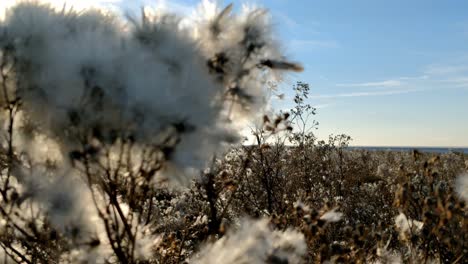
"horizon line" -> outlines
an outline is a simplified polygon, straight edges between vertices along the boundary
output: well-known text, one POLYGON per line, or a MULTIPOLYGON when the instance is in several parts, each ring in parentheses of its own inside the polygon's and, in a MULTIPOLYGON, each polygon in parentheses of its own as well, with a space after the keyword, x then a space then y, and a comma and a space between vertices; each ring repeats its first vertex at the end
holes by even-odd
POLYGON ((368 147, 391 148, 446 148, 451 149, 449 148, 464 149, 468 149, 468 146, 411 146, 393 145, 347 145, 350 147, 363 147, 370 148, 368 147))

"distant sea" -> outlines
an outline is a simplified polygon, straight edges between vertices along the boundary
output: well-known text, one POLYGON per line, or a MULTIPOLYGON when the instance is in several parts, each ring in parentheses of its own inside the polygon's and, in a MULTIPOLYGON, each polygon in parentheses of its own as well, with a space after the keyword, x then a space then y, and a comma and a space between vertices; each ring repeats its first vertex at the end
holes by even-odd
POLYGON ((392 147, 372 146, 350 146, 347 148, 352 149, 360 149, 372 151, 388 151, 405 152, 415 150, 415 149, 421 152, 432 153, 440 153, 459 152, 463 153, 468 154, 468 148, 446 147, 392 147))

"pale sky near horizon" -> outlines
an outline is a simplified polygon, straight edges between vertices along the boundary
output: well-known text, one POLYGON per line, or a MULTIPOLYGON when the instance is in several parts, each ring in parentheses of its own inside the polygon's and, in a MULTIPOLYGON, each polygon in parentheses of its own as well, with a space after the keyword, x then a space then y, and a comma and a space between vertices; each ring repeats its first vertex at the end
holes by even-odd
MULTIPOLYGON (((274 23, 280 37, 283 41, 286 54, 293 60, 302 62, 305 67, 304 73, 288 75, 282 87, 286 95, 286 100, 273 102, 277 109, 286 109, 292 107, 292 91, 290 87, 297 81, 308 82, 311 88, 309 103, 319 109, 316 119, 320 124, 316 134, 321 138, 326 138, 328 134, 346 133, 353 138, 352 145, 395 146, 445 146, 468 147, 468 1, 454 0, 355 0, 351 1, 329 0, 271 0, 237 1, 231 1, 238 7, 243 3, 252 3, 269 9, 273 15, 274 23)), ((137 12, 142 5, 158 6, 189 15, 199 0, 169 0, 165 1, 135 0, 119 0, 87 1, 67 1, 80 5, 99 3, 137 12)))

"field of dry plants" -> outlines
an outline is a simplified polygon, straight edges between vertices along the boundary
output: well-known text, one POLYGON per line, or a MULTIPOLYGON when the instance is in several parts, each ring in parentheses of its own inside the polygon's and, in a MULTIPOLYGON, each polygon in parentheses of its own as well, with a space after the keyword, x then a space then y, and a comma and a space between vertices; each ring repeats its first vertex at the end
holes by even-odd
POLYGON ((207 233, 223 234, 226 226, 236 225, 234 220, 245 215, 256 217, 268 217, 271 225, 280 230, 291 228, 301 231, 305 235, 307 246, 306 262, 358 263, 463 263, 467 252, 466 191, 466 175, 456 182, 456 177, 467 170, 467 156, 461 153, 451 153, 439 155, 414 152, 371 152, 363 150, 347 150, 342 136, 330 138, 328 142, 309 142, 298 147, 290 147, 280 144, 245 147, 235 150, 211 172, 205 175, 205 184, 195 185, 207 202, 205 217, 209 224, 205 228, 207 233), (213 191, 206 184, 214 184, 213 191), (457 191, 453 188, 464 188, 457 191))
MULTIPOLYGON (((306 133, 300 129, 289 131, 288 125, 313 122, 304 118, 313 116, 314 109, 303 103, 308 89, 306 84, 300 83, 294 87, 297 93, 295 109, 290 110, 293 115, 282 113, 274 118, 265 116, 263 129, 254 132, 258 144, 235 147, 225 156, 214 161, 211 167, 187 189, 172 192, 164 188, 155 190, 159 197, 155 203, 155 210, 163 220, 159 230, 166 235, 157 250, 161 263, 177 263, 191 258, 203 241, 215 241, 223 237, 234 240, 234 244, 216 260, 220 261, 227 256, 250 254, 237 247, 251 240, 258 242, 263 238, 255 238, 258 231, 251 227, 243 227, 243 218, 266 219, 270 228, 281 231, 296 230, 303 234, 307 247, 301 258, 292 262, 303 263, 464 263, 467 252, 467 190, 468 154, 453 152, 442 154, 420 152, 416 150, 406 152, 354 150, 347 147, 351 137, 344 135, 330 136, 328 141, 318 141, 311 132, 306 133), (228 230, 241 228, 246 233, 244 238, 236 236, 228 230)), ((290 263, 275 257, 265 258, 265 263, 290 263)))
POLYGON ((315 109, 307 103, 309 85, 300 82, 293 86, 294 106, 290 111, 263 115, 267 97, 285 72, 303 70, 301 65, 284 58, 266 10, 247 7, 235 15, 231 4, 223 8, 205 0, 191 24, 183 23, 177 15, 152 13, 144 9, 140 16, 126 18, 101 10, 76 11, 28 0, 12 7, 0 22, 0 263, 198 263, 202 264, 269 263, 467 263, 468 156, 453 152, 439 155, 419 152, 394 152, 354 150, 347 147, 351 139, 348 135, 331 135, 327 141, 318 141, 313 132, 319 123, 314 122, 315 109), (252 133, 255 144, 242 143, 242 132, 245 123, 257 121, 259 125, 252 133))

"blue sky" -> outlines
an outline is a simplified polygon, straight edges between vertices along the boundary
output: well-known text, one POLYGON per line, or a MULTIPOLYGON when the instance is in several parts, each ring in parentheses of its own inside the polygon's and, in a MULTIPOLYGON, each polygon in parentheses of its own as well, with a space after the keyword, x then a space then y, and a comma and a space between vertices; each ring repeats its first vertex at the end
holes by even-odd
MULTIPOLYGON (((320 138, 326 138, 328 134, 347 133, 353 138, 353 145, 397 146, 468 146, 468 1, 462 0, 309 0, 273 0, 232 1, 238 9, 243 3, 252 3, 265 7, 271 11, 276 29, 284 45, 284 50, 291 60, 302 62, 305 67, 304 73, 288 75, 282 87, 287 97, 282 101, 277 100, 273 103, 278 110, 292 107, 292 93, 290 87, 297 81, 308 82, 312 88, 309 103, 318 108, 316 119, 320 124, 317 134, 320 138)), ((183 13, 190 13, 199 0, 84 0, 75 3, 93 2, 110 3, 138 13, 140 5, 161 6, 183 13)))
POLYGON ((278 12, 280 17, 287 17, 291 21, 279 28, 293 57, 305 62, 306 72, 293 77, 311 84, 311 104, 319 107, 317 119, 321 124, 317 132, 322 138, 331 133, 347 133, 354 138, 354 145, 468 146, 468 59, 468 1, 394 1, 365 0, 343 1, 329 0, 325 1, 269 1, 265 3, 274 13, 278 12))
MULTIPOLYGON (((320 124, 317 134, 320 138, 326 138, 328 134, 347 133, 353 138, 353 145, 414 146, 468 146, 468 1, 458 0, 355 0, 351 1, 339 0, 316 1, 310 0, 266 0, 248 1, 267 8, 272 12, 276 28, 284 44, 285 51, 291 59, 302 62, 305 67, 304 73, 287 76, 283 89, 287 95, 285 101, 275 101, 275 106, 280 109, 291 107, 291 86, 297 81, 308 82, 312 88, 309 103, 319 108, 316 119, 320 124)), ((199 1, 156 1, 185 12, 199 1)), ((238 7, 246 1, 232 1, 238 7)), ((139 1, 151 4, 155 1, 139 1)))

